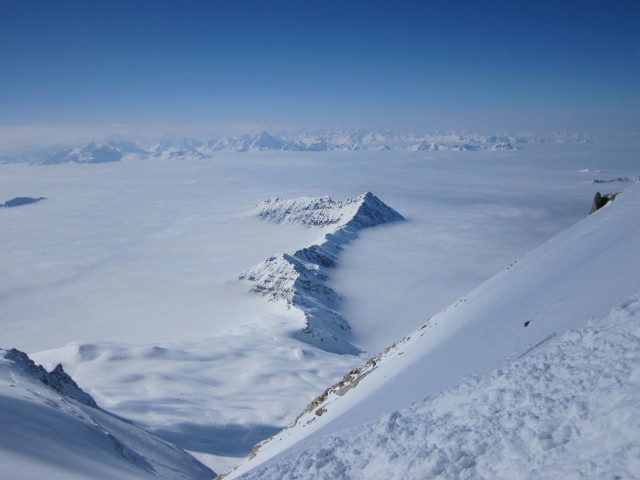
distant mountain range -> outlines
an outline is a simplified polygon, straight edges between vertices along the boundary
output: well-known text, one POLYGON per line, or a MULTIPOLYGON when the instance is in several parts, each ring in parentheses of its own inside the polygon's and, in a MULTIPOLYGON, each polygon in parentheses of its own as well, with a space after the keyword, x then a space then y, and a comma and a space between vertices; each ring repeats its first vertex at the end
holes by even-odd
POLYGON ((482 150, 501 151, 514 150, 527 143, 589 143, 593 139, 587 135, 568 133, 541 136, 532 134, 516 135, 485 135, 473 133, 429 134, 359 131, 317 133, 286 132, 277 134, 264 131, 256 134, 245 134, 235 137, 215 138, 202 141, 193 138, 167 139, 154 143, 144 143, 125 138, 103 142, 94 141, 84 145, 72 145, 8 152, 0 156, 0 163, 27 163, 37 165, 48 165, 68 163, 94 164, 120 161, 126 158, 199 159, 215 156, 218 152, 245 152, 268 151, 314 152, 371 150, 376 151, 398 150, 419 151, 471 151, 482 150))

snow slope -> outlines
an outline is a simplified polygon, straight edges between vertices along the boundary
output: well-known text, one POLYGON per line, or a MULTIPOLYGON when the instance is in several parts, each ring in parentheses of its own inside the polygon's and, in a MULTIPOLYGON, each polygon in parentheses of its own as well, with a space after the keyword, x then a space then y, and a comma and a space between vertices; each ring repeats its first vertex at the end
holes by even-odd
POLYGON ((24 353, 13 350, 0 350, 0 461, 3 477, 16 480, 40 478, 55 479, 203 479, 212 478, 213 472, 186 453, 97 407, 93 399, 79 388, 60 366, 50 373, 35 365, 24 353))
MULTIPOLYGON (((606 316, 612 308, 621 305, 640 290, 640 185, 636 184, 604 207, 542 245, 429 320, 419 329, 367 363, 362 369, 356 369, 314 401, 289 427, 257 448, 253 458, 240 466, 229 478, 235 478, 292 447, 298 448, 304 438, 314 439, 374 421, 384 414, 398 410, 453 386, 462 379, 480 370, 495 368, 507 359, 525 356, 569 329, 583 328, 590 317, 606 316)), ((340 469, 339 461, 332 465, 340 469)))
POLYGON ((489 372, 464 378, 453 387, 404 409, 383 414, 377 421, 303 444, 300 448, 242 477, 248 479, 425 479, 484 479, 507 480, 528 478, 567 479, 637 478, 640 471, 640 366, 640 296, 634 296, 606 316, 593 318, 582 327, 564 332, 540 347, 489 372))
POLYGON ((270 301, 283 301, 287 308, 295 308, 302 312, 306 322, 305 328, 296 335, 298 339, 333 353, 356 355, 362 351, 352 343, 349 325, 340 312, 341 295, 327 285, 328 269, 337 266, 337 258, 342 246, 354 240, 361 229, 404 219, 401 215, 386 205, 371 193, 367 193, 340 203, 326 196, 317 198, 301 198, 292 200, 270 199, 259 203, 251 212, 258 217, 280 223, 291 223, 319 227, 337 225, 317 243, 299 250, 292 255, 284 254, 273 256, 238 277, 252 284, 252 291, 266 296, 270 301))

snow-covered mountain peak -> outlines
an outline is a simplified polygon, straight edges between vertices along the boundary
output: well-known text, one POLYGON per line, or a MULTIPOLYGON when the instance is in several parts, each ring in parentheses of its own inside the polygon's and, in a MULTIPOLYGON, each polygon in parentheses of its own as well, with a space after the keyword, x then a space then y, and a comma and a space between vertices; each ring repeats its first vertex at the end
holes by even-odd
POLYGON ((288 223, 319 227, 334 226, 321 242, 299 250, 292 254, 279 254, 271 257, 240 275, 239 279, 248 281, 253 285, 251 290, 265 296, 271 301, 284 301, 288 309, 295 308, 302 312, 307 324, 305 328, 296 338, 331 352, 357 354, 361 350, 351 343, 350 327, 340 312, 341 295, 326 284, 329 269, 337 265, 338 254, 342 247, 356 238, 359 230, 384 223, 402 220, 402 216, 370 192, 366 192, 356 197, 343 201, 335 201, 328 196, 299 198, 287 200, 272 198, 259 203, 250 211, 252 215, 277 223, 288 223))
POLYGON ((370 192, 367 192, 355 198, 354 204, 358 205, 356 212, 348 222, 358 228, 371 227, 385 223, 403 220, 403 216, 380 200, 380 199, 370 192))
POLYGON ((391 221, 401 220, 403 217, 385 204, 369 191, 356 197, 343 201, 335 201, 328 196, 314 197, 303 197, 286 200, 279 198, 271 198, 257 204, 250 212, 251 214, 276 223, 288 223, 309 226, 322 227, 330 225, 342 225, 355 220, 361 228, 391 221))

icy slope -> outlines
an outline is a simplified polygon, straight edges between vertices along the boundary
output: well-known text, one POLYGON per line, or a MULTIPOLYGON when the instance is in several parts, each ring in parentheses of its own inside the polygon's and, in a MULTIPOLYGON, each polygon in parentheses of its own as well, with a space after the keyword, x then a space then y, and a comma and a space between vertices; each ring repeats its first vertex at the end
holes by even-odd
POLYGON ((289 453, 243 477, 257 479, 425 479, 503 479, 538 478, 563 480, 569 478, 636 478, 640 469, 640 417, 636 414, 640 408, 640 297, 636 295, 606 316, 592 319, 583 327, 565 332, 537 350, 488 373, 466 377, 454 387, 405 409, 386 414, 375 422, 304 444, 303 450, 289 453))
POLYGON ((375 420, 382 414, 400 409, 454 385, 464 377, 485 368, 494 368, 507 358, 524 355, 570 328, 581 328, 592 316, 603 316, 640 290, 640 188, 637 183, 604 207, 530 253, 431 319, 421 328, 351 374, 316 400, 290 427, 262 445, 253 459, 240 466, 231 478, 253 468, 306 438, 337 432, 375 420))
POLYGON ((256 216, 279 223, 291 223, 320 227, 336 225, 319 243, 297 251, 293 255, 281 254, 270 258, 239 276, 252 284, 252 291, 262 294, 272 301, 282 301, 290 308, 296 308, 302 312, 306 321, 306 327, 296 338, 333 353, 359 354, 359 349, 351 343, 350 327, 339 311, 341 296, 326 284, 328 277, 327 269, 336 266, 337 258, 342 246, 354 240, 361 229, 404 219, 401 215, 386 205, 371 193, 367 192, 355 198, 341 202, 335 201, 327 196, 315 198, 300 198, 292 200, 272 199, 261 202, 250 212, 256 216))
POLYGON ((210 478, 213 472, 182 451, 165 443, 142 430, 98 408, 92 398, 80 389, 70 377, 59 367, 50 373, 35 364, 21 351, 0 349, 0 461, 3 477, 15 479, 45 478, 50 479, 203 479, 210 478))

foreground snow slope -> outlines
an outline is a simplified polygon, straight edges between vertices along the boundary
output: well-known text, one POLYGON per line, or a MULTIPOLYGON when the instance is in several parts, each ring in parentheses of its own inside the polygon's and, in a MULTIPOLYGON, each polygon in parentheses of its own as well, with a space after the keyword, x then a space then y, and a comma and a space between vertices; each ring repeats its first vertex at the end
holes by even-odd
POLYGON ((404 479, 522 479, 526 478, 567 479, 637 478, 640 471, 640 369, 640 296, 634 296, 607 316, 590 319, 585 326, 565 332, 539 348, 488 373, 466 377, 454 387, 405 409, 385 414, 377 421, 303 444, 302 450, 294 450, 246 475, 245 479, 404 479))
POLYGON ((171 446, 142 430, 98 408, 91 397, 82 391, 59 367, 50 373, 37 366, 21 351, 0 349, 0 459, 3 478, 20 479, 48 478, 53 479, 209 479, 214 473, 183 451, 171 446))
POLYGON ((508 358, 524 355, 570 328, 581 328, 591 316, 606 316, 612 308, 621 304, 640 290, 640 187, 637 183, 600 210, 553 238, 440 313, 429 319, 425 325, 387 351, 346 377, 344 381, 323 394, 288 428, 262 445, 253 459, 241 465, 229 478, 235 477, 254 468, 308 437, 315 438, 376 420, 380 415, 402 408, 454 385, 461 379, 481 369, 495 367, 508 358))

